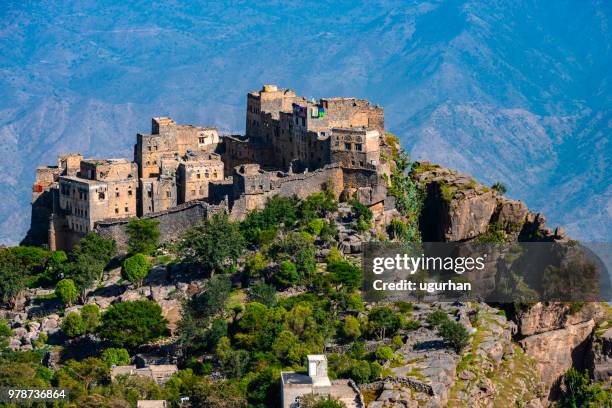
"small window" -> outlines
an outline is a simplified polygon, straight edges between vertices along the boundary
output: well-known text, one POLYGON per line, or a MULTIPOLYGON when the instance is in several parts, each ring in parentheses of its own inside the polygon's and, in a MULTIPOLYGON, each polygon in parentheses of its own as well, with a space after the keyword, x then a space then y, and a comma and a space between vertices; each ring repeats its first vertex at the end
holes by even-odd
POLYGON ((362 144, 360 143, 356 143, 355 146, 355 150, 358 151, 362 151, 362 144))
POLYGON ((168 194, 166 194, 169 199, 171 196, 171 191, 167 191, 166 193, 168 194))
POLYGON ((103 200, 105 199, 105 195, 104 192, 99 192, 98 195, 99 200, 103 200))
POLYGON ((197 179, 200 179, 201 178, 201 174, 199 173, 197 173, 196 176, 197 179))
POLYGON ((150 199, 152 196, 152 191, 147 191, 147 195, 150 199))
POLYGON ((129 208, 127 207, 124 208, 124 209, 126 213, 129 212, 129 208))
POLYGON ((133 193, 132 190, 128 190, 128 196, 132 196, 133 193))
POLYGON ((200 144, 204 144, 205 142, 205 137, 199 137, 199 142, 200 144))
POLYGON ((115 197, 120 197, 120 192, 118 191, 116 191, 115 195, 117 196, 115 197))
POLYGON ((351 150, 351 144, 349 143, 344 143, 344 146, 345 150, 351 150))
POLYGON ((115 214, 118 214, 119 213, 119 209, 117 208, 115 208, 115 214))

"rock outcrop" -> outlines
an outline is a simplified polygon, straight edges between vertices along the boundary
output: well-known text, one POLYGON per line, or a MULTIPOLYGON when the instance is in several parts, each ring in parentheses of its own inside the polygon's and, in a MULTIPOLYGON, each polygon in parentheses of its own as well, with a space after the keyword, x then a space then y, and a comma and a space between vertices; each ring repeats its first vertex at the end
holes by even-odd
POLYGON ((468 175, 424 161, 416 162, 411 174, 418 187, 424 192, 425 198, 420 220, 421 234, 425 242, 448 242, 469 240, 490 232, 492 228, 504 231, 510 238, 517 239, 521 237, 536 237, 540 240, 559 240, 565 238, 565 232, 560 228, 552 230, 545 227, 546 220, 541 214, 531 213, 523 202, 509 199, 492 189, 477 182, 468 175))
POLYGON ((586 322, 570 325, 561 329, 552 330, 530 336, 520 341, 521 348, 536 361, 536 367, 546 388, 550 390, 548 398, 552 400, 557 396, 557 385, 559 380, 567 370, 573 366, 581 367, 584 363, 589 339, 595 325, 592 319, 586 322))
POLYGON ((587 363, 592 374, 593 380, 604 383, 609 386, 612 386, 612 327, 595 330, 587 356, 587 363))

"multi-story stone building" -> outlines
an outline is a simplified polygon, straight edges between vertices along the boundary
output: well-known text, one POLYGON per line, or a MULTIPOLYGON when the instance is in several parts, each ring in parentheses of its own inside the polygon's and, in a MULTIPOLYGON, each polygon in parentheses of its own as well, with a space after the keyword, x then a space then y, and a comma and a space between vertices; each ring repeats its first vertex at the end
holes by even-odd
POLYGON ((80 170, 77 175, 64 175, 59 177, 59 208, 65 220, 65 227, 71 231, 82 234, 92 231, 96 221, 111 219, 129 218, 136 216, 136 199, 138 182, 136 164, 126 159, 89 159, 80 161, 80 170))
POLYGON ((385 184, 382 176, 389 167, 381 163, 384 129, 384 114, 382 108, 362 99, 350 98, 322 98, 318 102, 299 96, 291 90, 265 84, 261 90, 247 93, 246 134, 220 136, 215 128, 178 124, 169 117, 153 117, 150 134, 138 133, 134 150, 134 163, 126 159, 84 160, 80 154, 60 155, 57 166, 38 168, 33 189, 32 228, 24 241, 31 244, 48 244, 52 248, 70 248, 79 237, 95 229, 96 223, 127 219, 137 216, 154 216, 195 200, 213 205, 226 205, 233 218, 240 219, 249 211, 262 206, 268 198, 276 194, 302 197, 331 186, 337 196, 344 191, 376 209, 384 208, 385 184))
POLYGON ((224 165, 220 155, 215 153, 202 153, 200 154, 190 154, 186 155, 184 160, 179 164, 177 173, 178 197, 178 204, 193 200, 203 200, 208 198, 209 188, 209 184, 214 181, 219 181, 224 179, 224 165))

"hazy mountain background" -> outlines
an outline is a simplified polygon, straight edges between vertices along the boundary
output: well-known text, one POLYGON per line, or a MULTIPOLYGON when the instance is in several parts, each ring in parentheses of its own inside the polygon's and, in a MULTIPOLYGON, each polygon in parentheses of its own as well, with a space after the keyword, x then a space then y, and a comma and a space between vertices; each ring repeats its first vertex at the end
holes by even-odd
POLYGON ((321 1, 235 2, 142 2, 78 0, 74 1, 3 2, 0 12, 0 243, 16 244, 28 229, 30 189, 36 165, 53 163, 58 152, 81 151, 87 156, 131 156, 136 131, 149 131, 151 115, 170 115, 180 122, 219 126, 223 131, 243 131, 246 92, 268 82, 290 87, 309 97, 332 96, 362 96, 385 106, 387 128, 400 136, 404 147, 416 158, 424 158, 463 170, 486 182, 503 181, 509 188, 509 196, 525 200, 532 209, 545 212, 552 225, 561 224, 576 238, 610 242, 612 228, 611 145, 612 116, 611 1, 441 1, 419 2, 393 1, 334 1, 332 6, 321 1))

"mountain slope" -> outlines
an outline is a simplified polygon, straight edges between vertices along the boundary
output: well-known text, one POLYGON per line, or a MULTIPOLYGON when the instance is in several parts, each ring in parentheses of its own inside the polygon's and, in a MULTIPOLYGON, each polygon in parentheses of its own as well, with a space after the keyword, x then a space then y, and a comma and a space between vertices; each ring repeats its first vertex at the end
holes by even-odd
POLYGON ((424 158, 466 171, 487 182, 502 181, 509 187, 509 194, 546 213, 552 224, 564 224, 572 235, 585 240, 609 241, 612 228, 612 197, 609 136, 612 126, 610 73, 612 35, 609 28, 612 6, 604 1, 586 3, 529 1, 405 2, 401 1, 312 3, 306 4, 278 1, 261 7, 246 1, 227 8, 224 3, 138 2, 95 2, 90 0, 69 2, 9 3, 0 12, 0 190, 0 243, 16 243, 28 227, 30 186, 36 165, 52 163, 57 152, 82 151, 88 156, 130 156, 136 131, 148 130, 151 115, 169 115, 180 121, 216 126, 225 131, 240 131, 244 128, 245 93, 267 82, 292 87, 305 96, 360 96, 385 106, 387 129, 399 135, 414 158, 424 158))

